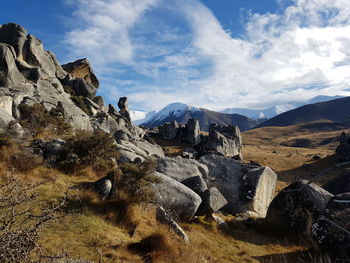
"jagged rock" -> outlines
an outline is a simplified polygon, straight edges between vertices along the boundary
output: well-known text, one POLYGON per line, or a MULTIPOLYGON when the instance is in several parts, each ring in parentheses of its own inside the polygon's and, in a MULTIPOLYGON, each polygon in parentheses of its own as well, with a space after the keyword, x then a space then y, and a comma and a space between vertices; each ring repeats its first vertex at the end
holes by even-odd
POLYGON ((336 252, 338 256, 342 252, 347 253, 347 256, 350 256, 350 193, 345 193, 338 195, 334 196, 328 203, 325 209, 323 214, 315 220, 312 225, 312 237, 316 242, 319 245, 324 249, 330 249, 336 252))
POLYGON ((221 154, 226 157, 237 157, 242 160, 242 140, 238 126, 231 126, 225 127, 212 124, 209 128, 209 137, 202 136, 202 143, 198 146, 202 154, 213 153, 221 154))
POLYGON ((189 188, 195 192, 200 196, 208 189, 207 185, 205 181, 201 175, 196 176, 192 177, 191 177, 180 182, 182 183, 189 188))
POLYGON ((95 86, 89 83, 83 79, 74 77, 68 74, 62 81, 62 84, 69 87, 74 91, 74 95, 77 96, 81 96, 91 98, 91 99, 95 97, 97 91, 95 86))
POLYGON ((346 161, 350 161, 350 136, 346 134, 343 132, 340 137, 340 143, 336 150, 337 155, 339 156, 339 160, 342 162, 346 161))
POLYGON ((185 148, 181 154, 182 157, 185 158, 189 159, 193 159, 197 157, 198 157, 198 150, 197 152, 194 148, 190 147, 186 147, 188 148, 185 148))
POLYGON ((158 132, 161 137, 167 139, 174 139, 177 137, 178 131, 179 126, 177 122, 175 120, 169 123, 165 123, 158 127, 158 132))
POLYGON ((89 62, 86 58, 84 58, 62 65, 63 69, 75 77, 83 79, 88 83, 93 85, 97 90, 99 86, 99 82, 96 76, 93 71, 89 62))
POLYGON ((120 110, 119 112, 131 125, 131 119, 130 114, 128 110, 128 106, 127 97, 120 97, 118 102, 118 106, 120 110))
POLYGON ((172 219, 170 215, 168 215, 166 211, 161 207, 157 207, 156 212, 156 218, 158 222, 166 225, 169 226, 171 230, 181 238, 183 239, 185 243, 189 244, 190 242, 188 237, 184 230, 172 219))
POLYGON ((159 182, 152 184, 155 191, 156 199, 156 203, 164 208, 169 215, 173 218, 183 221, 189 221, 193 217, 196 212, 202 201, 199 195, 198 195, 193 191, 170 177, 165 175, 155 171, 155 177, 158 178, 159 182))
POLYGON ((201 140, 200 131, 200 127, 198 119, 189 119, 185 127, 185 136, 181 139, 193 145, 197 145, 201 140))
POLYGON ((7 23, 9 24, 5 24, 0 27, 0 42, 5 43, 12 46, 16 52, 15 57, 20 57, 22 56, 22 52, 23 46, 26 40, 27 32, 27 30, 21 26, 17 24, 13 23, 7 23))
POLYGON ((305 180, 301 180, 291 184, 280 192, 272 201, 268 210, 266 219, 275 229, 288 230, 299 234, 310 235, 312 218, 322 214, 328 202, 333 196, 332 194, 315 184, 305 180))
POLYGON ((331 193, 335 195, 343 193, 350 192, 350 170, 348 170, 344 172, 331 180, 322 186, 324 189, 331 193))
POLYGON ((265 217, 268 208, 274 194, 277 175, 268 167, 262 167, 245 165, 236 160, 222 156, 212 154, 201 157, 199 161, 208 167, 209 171, 207 182, 208 187, 215 187, 220 191, 227 201, 228 203, 224 208, 224 210, 232 214, 243 213, 249 213, 258 217, 265 217))
POLYGON ((225 198, 216 187, 211 187, 204 192, 201 197, 202 197, 202 203, 199 209, 198 210, 197 214, 202 215, 210 215, 214 212, 218 211, 226 205, 228 204, 227 200, 225 198))
POLYGON ((183 158, 179 156, 175 158, 162 158, 157 160, 157 166, 156 170, 159 172, 164 174, 180 182, 192 177, 199 176, 203 178, 207 178, 208 174, 207 173, 207 168, 202 164, 195 160, 187 159, 183 158))
POLYGON ((25 82, 25 78, 23 76, 18 70, 15 61, 15 52, 13 48, 12 47, 2 43, 0 43, 0 86, 7 87, 11 85, 16 85, 25 82))

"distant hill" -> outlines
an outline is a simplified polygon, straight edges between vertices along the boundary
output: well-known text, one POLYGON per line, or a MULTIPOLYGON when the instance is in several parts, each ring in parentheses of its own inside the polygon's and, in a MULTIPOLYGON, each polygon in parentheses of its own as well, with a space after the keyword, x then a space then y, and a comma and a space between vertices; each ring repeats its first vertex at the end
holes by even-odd
POLYGON ((286 126, 304 123, 311 122, 320 121, 343 122, 350 121, 350 97, 344 97, 346 98, 337 99, 325 102, 318 103, 306 105, 290 111, 281 114, 258 125, 256 128, 271 126, 286 126))
POLYGON ((237 114, 228 114, 212 111, 206 109, 189 106, 185 104, 179 103, 172 103, 156 113, 149 119, 142 123, 143 126, 150 127, 156 127, 161 125, 166 122, 170 122, 174 120, 181 124, 186 124, 189 118, 194 118, 199 120, 201 130, 206 131, 208 130, 210 124, 214 123, 218 125, 236 125, 243 131, 247 130, 252 128, 258 124, 258 122, 247 117, 237 114))
POLYGON ((243 115, 255 120, 264 119, 264 118, 269 119, 274 117, 280 114, 294 109, 305 105, 310 104, 328 101, 336 99, 343 98, 342 96, 330 96, 320 95, 306 101, 292 101, 284 104, 280 104, 275 106, 260 110, 244 108, 228 108, 219 112, 225 113, 234 114, 232 113, 243 115))

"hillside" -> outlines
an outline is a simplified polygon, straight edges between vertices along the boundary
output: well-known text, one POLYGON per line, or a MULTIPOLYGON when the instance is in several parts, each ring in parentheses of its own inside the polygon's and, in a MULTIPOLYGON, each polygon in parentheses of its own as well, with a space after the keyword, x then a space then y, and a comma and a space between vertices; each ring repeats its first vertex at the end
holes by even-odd
POLYGON ((303 123, 321 121, 341 122, 345 122, 349 121, 350 111, 350 97, 343 98, 324 102, 306 105, 290 111, 281 114, 258 125, 256 128, 264 127, 269 126, 285 126, 298 124, 303 123))
POLYGON ((193 118, 199 120, 200 127, 202 131, 208 131, 209 125, 213 123, 220 125, 226 126, 231 125, 236 125, 243 131, 247 130, 252 128, 258 124, 258 122, 241 115, 237 114, 228 114, 212 111, 206 109, 193 107, 180 103, 174 103, 167 106, 158 112, 153 115, 150 119, 145 122, 141 123, 144 127, 156 127, 161 125, 166 122, 170 122, 174 120, 181 124, 186 124, 188 120, 193 118))

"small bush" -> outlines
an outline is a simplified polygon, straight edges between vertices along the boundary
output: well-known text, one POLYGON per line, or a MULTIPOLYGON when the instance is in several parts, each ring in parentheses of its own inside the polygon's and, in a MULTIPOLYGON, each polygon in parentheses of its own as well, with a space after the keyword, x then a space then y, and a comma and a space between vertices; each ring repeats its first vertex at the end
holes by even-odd
POLYGON ((158 181, 156 177, 153 175, 156 167, 156 163, 153 159, 149 159, 144 162, 140 164, 123 163, 120 167, 122 173, 117 177, 116 182, 118 193, 119 198, 126 200, 130 203, 149 203, 153 201, 155 193, 153 189, 152 184, 158 181))
POLYGON ((115 167, 115 163, 119 156, 114 139, 111 135, 100 131, 95 131, 94 133, 82 132, 77 133, 76 135, 66 140, 66 143, 59 157, 59 167, 65 172, 75 172, 88 166, 92 167, 97 172, 107 172, 111 170, 115 167))
POLYGON ((56 116, 48 112, 44 106, 38 103, 37 103, 32 106, 24 104, 20 104, 19 107, 21 114, 21 118, 20 123, 23 127, 28 129, 32 136, 37 136, 41 134, 58 135, 65 135, 70 134, 72 129, 70 125, 62 118, 64 117, 56 116))

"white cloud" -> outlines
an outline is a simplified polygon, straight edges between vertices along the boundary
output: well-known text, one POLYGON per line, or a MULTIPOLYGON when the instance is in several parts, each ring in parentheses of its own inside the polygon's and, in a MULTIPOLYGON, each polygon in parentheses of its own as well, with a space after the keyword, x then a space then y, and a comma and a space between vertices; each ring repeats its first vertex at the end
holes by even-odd
MULTIPOLYGON (((87 56, 99 69, 104 79, 108 80, 102 89, 105 94, 121 94, 129 96, 130 103, 148 110, 158 109, 168 103, 177 101, 217 110, 229 107, 240 107, 245 106, 259 108, 294 100, 307 99, 320 94, 328 95, 345 94, 350 85, 350 2, 346 0, 295 0, 280 13, 258 14, 247 12, 245 37, 237 37, 226 31, 211 11, 198 0, 179 0, 175 1, 157 0, 66 0, 76 7, 75 15, 78 21, 75 29, 67 33, 66 40, 75 56, 87 56), (158 8, 163 15, 144 18, 145 11, 158 8), (128 66, 118 73, 103 71, 112 65, 116 68, 128 66), (117 81, 111 81, 112 75, 117 81)), ((282 6, 286 4, 286 0, 277 0, 282 6)))
POLYGON ((70 47, 70 56, 79 57, 88 56, 91 61, 97 66, 104 66, 115 62, 124 63, 131 63, 134 55, 133 45, 130 40, 129 32, 147 10, 157 5, 158 0, 90 0, 65 0, 68 4, 75 8, 74 16, 76 19, 76 23, 73 30, 67 33, 65 40, 70 47))

